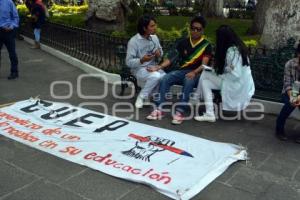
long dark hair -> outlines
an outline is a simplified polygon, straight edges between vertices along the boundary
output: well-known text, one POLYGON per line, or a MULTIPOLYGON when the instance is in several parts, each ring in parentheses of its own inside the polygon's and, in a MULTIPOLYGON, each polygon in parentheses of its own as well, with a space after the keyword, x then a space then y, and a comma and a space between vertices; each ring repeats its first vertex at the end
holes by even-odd
POLYGON ((137 30, 140 35, 144 35, 145 33, 144 27, 145 28, 147 28, 151 21, 152 21, 156 22, 155 18, 153 16, 145 14, 146 15, 141 16, 138 21, 137 28, 137 30))
POLYGON ((248 56, 248 50, 246 46, 242 40, 241 40, 230 26, 226 25, 222 25, 217 29, 216 34, 216 51, 215 55, 216 65, 216 70, 218 74, 222 74, 225 66, 226 53, 228 49, 229 48, 233 46, 237 47, 242 57, 242 62, 244 66, 248 66, 249 65, 248 56))

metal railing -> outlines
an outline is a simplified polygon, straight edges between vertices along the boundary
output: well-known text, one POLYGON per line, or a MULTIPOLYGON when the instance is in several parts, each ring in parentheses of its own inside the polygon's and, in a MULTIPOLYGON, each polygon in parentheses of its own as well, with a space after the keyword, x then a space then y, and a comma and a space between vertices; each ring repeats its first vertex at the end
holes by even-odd
POLYGON ((281 93, 283 86, 284 68, 287 61, 294 57, 295 51, 294 45, 296 41, 291 37, 284 46, 278 49, 254 48, 250 48, 250 58, 252 73, 254 79, 256 91, 255 96, 258 98, 268 100, 277 101, 281 101, 281 93))
MULTIPOLYGON (((96 32, 75 27, 72 27, 54 23, 47 22, 42 30, 41 42, 83 61, 97 68, 102 69, 108 72, 118 73, 122 72, 122 68, 125 64, 125 51, 128 39, 124 38, 112 37, 108 35, 96 32)), ((292 58, 294 53, 294 46, 295 40, 290 39, 285 47, 276 50, 272 50, 264 48, 250 48, 249 46, 251 66, 256 88, 256 97, 268 100, 279 101, 283 82, 283 74, 285 62, 292 58)), ((30 23, 23 23, 21 27, 21 33, 33 39, 33 32, 30 23)), ((164 48, 165 52, 172 46, 172 41, 161 41, 161 43, 164 48)))
MULTIPOLYGON (((49 46, 61 51, 100 69, 102 69, 109 72, 113 72, 117 73, 121 69, 119 56, 117 56, 113 47, 127 43, 126 39, 110 37, 110 36, 92 31, 79 28, 75 27, 71 27, 59 24, 47 22, 43 28, 41 34, 41 42, 49 46)), ((33 32, 30 23, 24 23, 21 27, 22 34, 31 38, 33 38, 33 32)))

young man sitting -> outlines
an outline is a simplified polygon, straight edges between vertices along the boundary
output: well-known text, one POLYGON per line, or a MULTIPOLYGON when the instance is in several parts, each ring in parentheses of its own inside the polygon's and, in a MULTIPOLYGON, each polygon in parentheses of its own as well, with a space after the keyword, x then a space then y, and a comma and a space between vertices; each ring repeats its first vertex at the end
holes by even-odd
MULTIPOLYGON (((300 80, 300 45, 299 43, 296 51, 297 55, 297 57, 292 59, 287 62, 285 66, 284 77, 284 85, 282 93, 283 97, 283 101, 284 105, 277 119, 276 126, 276 135, 278 139, 285 141, 288 139, 284 131, 285 124, 287 119, 294 109, 298 107, 300 110, 300 96, 299 92, 300 80)), ((298 137, 295 141, 300 144, 300 137, 298 137)))
POLYGON ((188 108, 189 97, 193 90, 197 85, 199 78, 201 72, 203 68, 202 64, 207 65, 211 56, 212 48, 208 40, 204 38, 203 33, 206 23, 205 19, 201 16, 193 18, 190 24, 190 36, 184 39, 179 42, 176 48, 176 56, 173 55, 164 60, 164 62, 159 65, 155 67, 151 68, 151 71, 159 71, 164 68, 170 66, 172 62, 179 61, 179 68, 165 75, 161 81, 159 88, 159 100, 155 103, 157 103, 157 108, 153 110, 149 116, 147 116, 147 119, 152 120, 157 120, 161 118, 164 114, 162 111, 162 107, 166 100, 166 96, 170 89, 171 85, 182 85, 182 94, 180 100, 180 105, 175 107, 175 113, 173 116, 172 124, 181 124, 184 119, 184 115, 188 108))
POLYGON ((139 19, 137 27, 138 33, 129 40, 127 49, 126 64, 139 81, 146 82, 139 94, 136 100, 135 105, 136 108, 142 108, 143 106, 144 100, 148 98, 159 83, 160 79, 166 74, 163 70, 152 71, 151 68, 157 65, 158 58, 162 56, 163 52, 158 38, 155 34, 156 30, 156 21, 152 16, 144 15, 139 19))

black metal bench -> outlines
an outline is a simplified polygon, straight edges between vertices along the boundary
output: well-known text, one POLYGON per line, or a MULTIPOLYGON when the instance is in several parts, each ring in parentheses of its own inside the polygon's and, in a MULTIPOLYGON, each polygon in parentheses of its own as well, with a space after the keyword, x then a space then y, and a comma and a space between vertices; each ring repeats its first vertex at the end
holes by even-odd
MULTIPOLYGON (((291 37, 287 42, 286 46, 278 49, 254 48, 249 48, 250 54, 250 59, 252 72, 255 84, 256 90, 254 97, 260 99, 271 101, 280 102, 281 100, 281 93, 283 81, 283 76, 285 63, 292 58, 293 58, 295 51, 294 45, 296 41, 291 37)), ((138 85, 137 80, 135 76, 131 74, 130 69, 126 65, 125 61, 126 55, 126 47, 121 45, 116 48, 116 53, 120 60, 121 70, 120 77, 121 75, 121 90, 120 94, 123 95, 125 91, 128 86, 128 82, 132 82, 135 88, 135 92, 138 93, 141 89, 138 85)), ((171 45, 168 52, 172 51, 177 43, 181 38, 177 40, 171 45)), ((217 92, 213 92, 218 96, 220 95, 217 92)))
POLYGON ((129 67, 127 67, 125 62, 126 56, 126 48, 124 45, 120 45, 116 47, 116 54, 119 58, 121 67, 120 75, 121 79, 121 90, 120 95, 123 96, 126 88, 128 87, 128 82, 132 82, 134 84, 135 90, 135 94, 137 94, 141 89, 138 85, 136 77, 132 74, 129 67))

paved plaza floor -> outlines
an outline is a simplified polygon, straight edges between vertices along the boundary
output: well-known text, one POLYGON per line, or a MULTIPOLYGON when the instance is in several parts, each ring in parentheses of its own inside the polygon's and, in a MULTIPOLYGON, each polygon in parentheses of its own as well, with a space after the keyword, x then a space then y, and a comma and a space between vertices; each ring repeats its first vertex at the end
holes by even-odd
MULTIPOLYGON (((171 118, 167 117, 162 120, 153 122, 145 120, 145 116, 151 111, 148 106, 137 113, 138 117, 133 120, 150 125, 178 131, 191 135, 219 142, 226 142, 243 145, 248 149, 250 160, 235 163, 223 174, 196 196, 192 200, 300 200, 300 145, 291 141, 285 142, 277 140, 274 136, 274 127, 276 116, 272 115, 265 115, 263 119, 258 121, 241 120, 231 121, 219 120, 215 123, 200 123, 190 119, 179 126, 170 125, 171 118)), ((0 136, 0 200, 160 200, 169 199, 147 186, 116 178, 80 165, 66 161, 51 155, 24 145, 7 138, 0 136)), ((23 41, 17 41, 17 50, 19 58, 20 76, 17 80, 7 80, 6 78, 9 73, 9 63, 7 51, 2 49, 2 57, 0 73, 0 105, 27 99, 38 96, 42 99, 70 103, 77 106, 83 102, 99 102, 107 104, 109 115, 113 104, 120 101, 134 103, 134 99, 122 100, 114 98, 110 91, 106 98, 100 100, 86 99, 81 98, 76 87, 78 75, 85 74, 81 70, 43 51, 30 49, 29 45, 23 41), (55 81, 68 81, 73 83, 72 94, 70 98, 62 100, 55 98, 51 92, 51 85, 55 81)), ((88 79, 81 86, 81 91, 86 95, 97 95, 101 94, 104 83, 97 79, 88 79)), ((300 121, 290 119, 287 124, 289 134, 300 133, 300 121)), ((66 85, 62 84, 53 88, 52 93, 58 96, 68 95, 69 89, 66 85)), ((89 106, 88 108, 99 112, 103 112, 102 108, 97 106, 89 106)))

